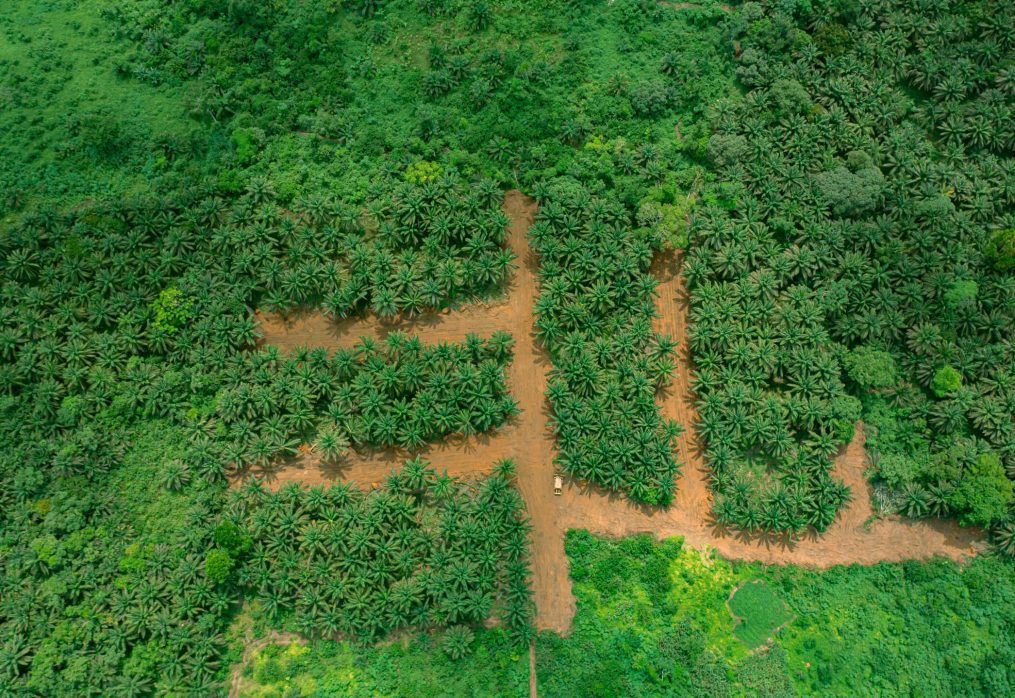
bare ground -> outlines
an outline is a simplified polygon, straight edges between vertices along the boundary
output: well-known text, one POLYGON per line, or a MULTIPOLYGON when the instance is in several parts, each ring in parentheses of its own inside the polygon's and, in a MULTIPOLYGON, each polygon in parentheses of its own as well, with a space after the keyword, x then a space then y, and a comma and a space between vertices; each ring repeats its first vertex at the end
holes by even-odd
MULTIPOLYGON (((485 336, 496 330, 509 330, 516 339, 515 356, 508 373, 509 388, 523 410, 519 418, 493 433, 465 439, 456 436, 418 452, 438 467, 456 475, 472 476, 489 472, 494 461, 509 456, 518 466, 518 484, 533 523, 532 562, 538 628, 568 633, 575 610, 563 540, 568 528, 584 528, 599 534, 619 536, 647 531, 659 538, 683 536, 690 547, 711 546, 726 558, 825 567, 842 564, 922 559, 940 555, 959 560, 976 553, 982 545, 982 532, 948 522, 929 520, 878 519, 866 527, 872 513, 869 486, 864 476, 865 463, 863 426, 858 424, 856 439, 836 458, 834 474, 851 486, 855 498, 826 533, 793 541, 786 538, 735 534, 718 529, 711 521, 708 473, 693 426, 696 421, 686 345, 687 296, 677 253, 662 253, 652 266, 659 283, 655 329, 681 341, 677 373, 671 386, 658 396, 663 415, 675 419, 687 429, 678 443, 678 458, 683 467, 674 504, 666 510, 646 508, 578 482, 567 482, 562 497, 552 495, 554 440, 546 426, 548 411, 544 396, 549 360, 534 336, 533 306, 537 290, 537 262, 527 243, 526 232, 536 213, 535 202, 516 190, 505 196, 504 209, 511 219, 509 244, 518 257, 518 267, 504 300, 469 306, 460 311, 427 315, 391 323, 372 317, 334 322, 319 313, 304 313, 288 320, 271 315, 261 316, 264 342, 286 348, 303 345, 337 348, 349 346, 363 336, 382 338, 395 329, 419 335, 425 342, 458 341, 471 331, 485 336)), ((313 484, 334 480, 353 481, 366 488, 380 481, 412 454, 396 449, 358 454, 340 469, 322 463, 310 453, 265 474, 271 487, 295 481, 313 484)))

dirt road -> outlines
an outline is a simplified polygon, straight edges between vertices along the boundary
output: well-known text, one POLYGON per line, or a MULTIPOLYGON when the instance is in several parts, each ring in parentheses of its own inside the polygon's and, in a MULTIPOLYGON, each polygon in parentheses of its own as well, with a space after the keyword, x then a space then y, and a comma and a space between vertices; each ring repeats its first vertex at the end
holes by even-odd
MULTIPOLYGON (((335 348, 351 345, 361 336, 384 337, 390 331, 401 330, 419 335, 426 342, 462 340, 469 331, 487 335, 498 329, 510 331, 516 339, 515 356, 508 373, 509 388, 523 410, 520 417, 496 432, 469 439, 453 438, 420 451, 437 468, 459 476, 487 473, 496 459, 511 456, 518 466, 518 484, 533 523, 532 560, 538 628, 568 632, 575 609, 563 546, 564 533, 570 528, 585 528, 598 534, 615 535, 648 532, 660 537, 683 536, 690 547, 712 546, 726 558, 820 566, 927 558, 940 554, 957 560, 974 553, 982 537, 978 531, 939 521, 879 520, 865 528, 872 511, 868 484, 864 477, 863 429, 858 424, 857 436, 836 460, 835 474, 853 488, 854 499, 825 534, 796 541, 727 534, 711 525, 708 474, 692 424, 696 422, 686 346, 687 295, 679 269, 679 254, 661 254, 652 266, 659 283, 655 329, 681 341, 678 369, 672 385, 659 396, 660 410, 686 427, 678 445, 678 456, 683 468, 674 503, 668 510, 651 510, 578 483, 568 482, 561 497, 552 495, 554 441, 546 426, 548 411, 544 396, 549 361, 533 334, 533 306, 537 292, 537 263, 527 244, 526 232, 536 212, 535 202, 516 190, 505 196, 504 209, 511 219, 509 244, 518 257, 518 267, 504 301, 469 306, 463 310, 385 324, 372 317, 335 323, 318 313, 305 314, 287 322, 273 316, 261 317, 265 342, 282 347, 305 345, 335 348)), ((365 487, 378 482, 411 454, 395 449, 357 455, 341 468, 330 468, 309 455, 268 474, 271 487, 292 481, 312 483, 334 480, 354 481, 365 487)))

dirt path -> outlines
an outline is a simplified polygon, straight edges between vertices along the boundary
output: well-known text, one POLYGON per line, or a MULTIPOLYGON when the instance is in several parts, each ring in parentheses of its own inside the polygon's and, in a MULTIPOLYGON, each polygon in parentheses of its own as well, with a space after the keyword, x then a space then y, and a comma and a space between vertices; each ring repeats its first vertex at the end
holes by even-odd
POLYGON ((795 564, 825 567, 842 564, 923 559, 938 555, 959 559, 975 553, 982 537, 979 530, 961 527, 951 521, 880 519, 865 527, 873 512, 865 461, 863 424, 858 423, 854 440, 839 454, 833 467, 834 476, 850 486, 855 497, 824 534, 806 536, 797 541, 760 535, 728 534, 711 523, 709 476, 702 454, 703 449, 694 430, 697 417, 689 381, 691 362, 688 354, 686 321, 689 299, 680 270, 680 254, 666 253, 657 256, 651 269, 659 282, 654 329, 679 340, 678 370, 670 387, 659 396, 662 414, 677 421, 687 429, 678 444, 679 461, 683 466, 673 506, 665 510, 646 508, 588 486, 570 482, 563 495, 563 509, 559 521, 562 533, 570 528, 585 528, 595 533, 618 536, 647 532, 659 538, 682 536, 691 547, 712 546, 727 559, 756 560, 772 564, 795 564))
POLYGON ((517 273, 509 285, 506 297, 487 302, 470 304, 454 311, 424 313, 417 316, 384 320, 371 314, 367 318, 355 317, 335 321, 318 311, 306 311, 291 313, 287 317, 258 311, 256 315, 265 344, 287 347, 301 345, 317 347, 339 348, 353 345, 362 337, 383 341, 391 332, 400 331, 423 336, 432 335, 448 342, 462 341, 470 333, 487 336, 497 330, 507 329, 511 322, 513 293, 517 290, 518 278, 517 273))
MULTIPOLYGON (((449 475, 468 478, 489 474, 495 462, 504 457, 511 443, 518 438, 518 424, 516 419, 494 432, 467 437, 457 435, 414 452, 399 448, 390 448, 353 452, 340 464, 326 462, 316 453, 309 451, 283 463, 262 467, 254 466, 245 471, 244 475, 256 475, 262 478, 267 489, 276 490, 291 482, 315 485, 336 481, 353 482, 365 489, 381 484, 393 469, 398 469, 407 460, 418 456, 428 460, 437 470, 446 470, 449 475)), ((235 479, 232 486, 237 486, 243 480, 235 479)))
MULTIPOLYGON (((979 530, 961 527, 950 521, 927 520, 911 521, 895 517, 875 520, 868 528, 864 526, 872 514, 869 485, 864 477, 865 461, 863 427, 858 423, 857 435, 838 457, 834 466, 834 476, 843 480, 853 488, 854 498, 823 535, 810 534, 794 542, 786 538, 726 533, 710 523, 707 510, 687 511, 678 504, 666 510, 652 510, 635 506, 626 500, 609 496, 597 490, 573 486, 566 489, 564 495, 565 514, 560 518, 562 529, 585 528, 594 533, 617 536, 646 532, 661 538, 683 536, 687 545, 693 547, 711 546, 727 559, 760 561, 769 564, 798 564, 824 568, 842 564, 868 564, 943 556, 959 560, 978 553, 983 543, 979 530)), ((686 473, 678 482, 678 489, 698 485, 686 482, 691 473, 686 473)))
MULTIPOLYGON (((548 411, 544 396, 549 360, 533 334, 533 308, 537 290, 537 263, 527 244, 526 232, 536 213, 535 201, 514 190, 505 196, 504 210, 510 217, 509 245, 518 256, 518 266, 504 300, 471 306, 452 313, 431 314, 392 323, 370 318, 332 322, 320 313, 306 313, 286 321, 274 316, 261 316, 265 342, 285 348, 303 345, 337 348, 353 344, 361 336, 382 338, 395 329, 419 335, 424 342, 458 341, 471 331, 485 336, 496 330, 509 330, 516 339, 515 356, 508 373, 509 388, 523 410, 518 418, 493 434, 447 440, 419 451, 437 467, 454 475, 471 476, 489 472, 495 459, 511 456, 518 466, 518 484, 533 523, 532 566, 538 628, 566 633, 576 610, 562 541, 568 528, 584 528, 599 534, 620 536, 647 531, 660 538, 683 536, 690 547, 712 546, 725 558, 820 566, 927 558, 940 554, 958 560, 976 552, 982 537, 979 531, 961 528, 952 522, 882 519, 865 528, 872 511, 865 469, 863 430, 859 424, 856 438, 837 458, 833 472, 853 489, 854 499, 825 534, 796 541, 725 533, 711 524, 707 468, 693 426, 696 421, 686 344, 687 293, 679 272, 680 254, 664 253, 655 260, 652 270, 659 282, 655 329, 680 341, 678 368, 671 386, 659 395, 661 412, 686 427, 677 447, 682 470, 673 506, 666 510, 649 509, 577 482, 567 482, 561 497, 552 496, 554 441, 546 426, 548 411)), ((294 481, 313 484, 335 480, 354 481, 365 487, 379 482, 411 454, 397 448, 357 455, 340 469, 325 465, 310 454, 267 474, 270 487, 294 481)))

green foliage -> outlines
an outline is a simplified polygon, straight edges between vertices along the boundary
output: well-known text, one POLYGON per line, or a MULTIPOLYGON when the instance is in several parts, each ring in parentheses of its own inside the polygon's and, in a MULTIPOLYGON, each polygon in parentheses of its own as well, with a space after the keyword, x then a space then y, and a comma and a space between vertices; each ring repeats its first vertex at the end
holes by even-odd
POLYGON ((405 177, 406 181, 414 185, 419 185, 436 180, 441 175, 442 171, 441 166, 435 162, 425 161, 413 163, 406 168, 405 177))
POLYGON ((253 543, 252 538, 241 531, 234 522, 228 520, 224 520, 213 530, 213 539, 215 543, 227 552, 231 557, 236 558, 240 557, 250 549, 253 543))
POLYGON ((978 293, 978 285, 975 281, 969 280, 961 280, 956 282, 944 293, 944 299, 949 305, 956 306, 967 304, 975 303, 978 293))
POLYGON ((738 621, 733 633, 751 650, 773 643, 774 634, 792 619, 792 615, 787 610, 785 604, 773 590, 761 580, 752 580, 739 587, 729 599, 728 604, 730 611, 738 621))
POLYGON ((844 360, 844 364, 848 377, 859 386, 865 389, 873 389, 888 388, 894 386, 898 379, 897 367, 893 356, 888 352, 865 346, 858 346, 851 350, 844 360))
MULTIPOLYGON (((128 428, 118 427, 105 432, 102 441, 120 443, 115 449, 94 451, 98 458, 117 456, 105 471, 93 465, 82 475, 53 476, 52 451, 69 437, 43 436, 22 440, 4 439, 0 451, 0 479, 9 484, 0 495, 0 527, 5 560, 0 618, 0 647, 15 651, 15 665, 4 663, 3 685, 44 695, 116 694, 126 672, 151 687, 158 680, 174 690, 213 694, 220 679, 226 650, 222 634, 237 595, 230 587, 214 585, 203 573, 205 551, 213 544, 210 522, 221 507, 219 492, 190 483, 171 491, 160 485, 159 474, 166 463, 178 459, 186 437, 183 429, 166 422, 139 421, 128 428), (91 629, 85 635, 71 630, 83 623, 91 629)), ((6 417, 0 423, 6 435, 14 432, 6 417)))
POLYGON ((169 334, 174 334, 184 327, 190 319, 192 307, 194 303, 193 299, 186 296, 175 286, 162 291, 152 305, 152 310, 154 314, 153 326, 157 331, 169 334))
POLYGON ((398 642, 367 646, 328 640, 314 640, 306 644, 268 645, 253 656, 251 676, 245 677, 243 698, 266 698, 298 691, 302 695, 339 695, 354 698, 371 698, 378 695, 420 698, 467 696, 496 698, 526 695, 528 688, 528 654, 517 648, 504 630, 477 628, 471 656, 461 661, 450 658, 441 647, 440 636, 424 634, 398 642))
POLYGON ((446 630, 442 639, 441 644, 443 650, 451 659, 456 660, 461 659, 471 653, 471 645, 474 640, 474 634, 471 628, 467 626, 455 626, 446 630))
POLYGON ((912 459, 899 453, 886 453, 878 458, 875 470, 877 477, 884 481, 890 488, 900 489, 911 483, 917 478, 919 471, 919 465, 912 459))
POLYGON ((943 398, 955 395, 962 386, 962 374, 952 366, 946 365, 937 370, 934 375, 931 384, 931 389, 937 397, 943 398))
POLYGON ((884 177, 877 167, 868 167, 854 171, 840 166, 816 176, 816 183, 824 204, 828 205, 835 216, 850 217, 868 213, 874 210, 884 190, 884 177))
POLYGON ((709 149, 719 182, 744 188, 734 202, 705 201, 693 218, 684 270, 691 296, 690 350, 696 365, 695 388, 712 477, 715 517, 723 525, 752 530, 797 531, 809 525, 822 531, 846 499, 845 489, 828 475, 828 460, 849 433, 842 396, 847 388, 865 393, 864 417, 886 508, 915 516, 943 516, 955 512, 955 495, 972 471, 934 472, 954 445, 974 457, 988 448, 999 454, 1010 475, 1015 475, 1015 428, 1011 414, 1015 357, 1006 338, 1015 328, 1010 279, 1001 272, 990 240, 1011 225, 1011 109, 1005 98, 1013 54, 1008 27, 1015 19, 1009 6, 989 0, 930 8, 912 0, 882 0, 866 3, 745 4, 724 23, 728 39, 739 42, 737 77, 750 91, 743 99, 715 103, 709 149), (841 385, 842 367, 851 382, 841 385))
POLYGON ((263 133, 260 129, 250 128, 239 128, 232 132, 232 142, 236 151, 236 158, 239 165, 248 165, 253 162, 258 152, 257 145, 257 141, 263 138, 263 133))
MULTIPOLYGON (((398 332, 391 332, 381 344, 366 340, 330 355, 323 349, 299 349, 285 356, 272 348, 240 357, 215 396, 215 410, 226 432, 226 441, 249 435, 245 448, 222 453, 238 465, 256 463, 264 465, 295 454, 301 443, 313 441, 318 452, 327 460, 338 461, 347 453, 350 442, 358 446, 400 446, 412 450, 453 433, 470 434, 483 433, 500 426, 517 413, 517 404, 507 391, 505 369, 511 358, 512 336, 495 332, 488 340, 470 334, 464 342, 431 346, 398 332)), ((219 453, 226 444, 214 444, 219 453)))
POLYGON ((554 413, 553 423, 561 450, 555 461, 563 471, 650 504, 667 505, 672 500, 678 468, 673 456, 674 439, 680 432, 680 426, 660 417, 654 395, 673 373, 674 340, 651 332, 655 282, 648 270, 654 252, 663 245, 660 233, 632 227, 630 214, 623 206, 593 196, 581 183, 562 179, 549 185, 536 222, 528 232, 540 259, 541 294, 537 302, 537 332, 555 359, 547 389, 554 413))
POLYGON ((1010 271, 1015 269, 1015 227, 996 231, 993 235, 986 249, 986 255, 990 258, 997 269, 1001 271, 1010 271))
POLYGON ((768 96, 773 112, 778 116, 804 115, 812 111, 814 104, 805 87, 796 80, 792 79, 778 79, 773 82, 768 91, 768 96))
POLYGON ((1008 517, 1010 507, 1015 504, 1015 485, 1005 474, 1004 469, 997 454, 990 451, 980 455, 952 493, 949 502, 960 515, 963 522, 985 526, 1008 517))
POLYGON ((717 168, 722 168, 742 164, 745 158, 750 153, 750 147, 747 139, 742 136, 734 134, 716 134, 708 140, 708 157, 717 168))
MULTIPOLYGON (((399 608, 423 586, 424 625, 477 624, 488 610, 506 614, 513 638, 477 628, 472 662, 453 662, 430 637, 407 649, 313 647, 341 668, 295 657, 260 667, 271 691, 431 695, 435 684, 456 695, 524 693, 524 662, 509 645, 531 634, 524 536, 514 526, 505 546, 475 498, 518 503, 500 485, 377 493, 322 511, 317 492, 289 493, 269 534, 238 513, 222 529, 225 477, 234 467, 286 457, 308 442, 333 461, 352 444, 418 448, 429 439, 496 428, 517 410, 503 383, 511 339, 502 335, 434 349, 403 338, 345 353, 257 351, 254 309, 321 308, 336 318, 366 313, 388 318, 453 307, 500 292, 515 262, 505 243, 502 189, 522 186, 542 204, 532 240, 542 262, 538 329, 554 364, 549 396, 564 470, 653 504, 673 498, 675 426, 661 419, 652 398, 672 370, 673 341, 651 334, 652 256, 680 246, 692 302, 690 345, 719 524, 774 532, 826 527, 849 494, 829 473, 829 457, 851 436, 859 405, 842 384, 843 369, 863 395, 874 469, 897 511, 991 524, 997 548, 1011 552, 1011 482, 1015 467, 1011 286, 1012 6, 997 2, 800 2, 676 8, 649 2, 580 3, 298 2, 124 0, 117 3, 8 1, 0 25, 0 478, 0 692, 39 695, 215 695, 230 662, 221 634, 240 591, 281 602, 277 620, 318 633, 338 618, 366 637, 407 623, 399 608), (374 536, 357 554, 325 556, 299 536, 367 510, 339 545, 374 536), (418 555, 391 558, 389 528, 419 543, 418 555), (892 354, 897 380, 890 383, 885 356, 850 363, 865 346, 892 354), (942 365, 963 379, 933 400, 942 365), (391 523, 389 502, 421 518, 391 523), (462 541, 448 561, 443 541, 462 541), (400 580, 391 591, 371 575, 400 580)), ((998 561, 976 561, 962 576, 949 566, 878 568, 768 581, 799 616, 777 647, 744 660, 720 605, 741 572, 683 555, 678 566, 641 538, 613 553, 585 542, 609 610, 587 622, 547 677, 553 695, 786 694, 788 679, 804 694, 1011 694, 1010 574, 998 561), (944 656, 941 638, 960 638, 961 656, 944 656)))
POLYGON ((569 532, 566 542, 578 609, 572 632, 566 640, 544 632, 536 648, 540 693, 565 698, 572 696, 845 696, 923 695, 988 696, 1009 693, 1014 679, 1008 659, 1015 655, 1011 631, 1015 624, 1015 572, 1010 561, 988 555, 960 565, 944 560, 830 568, 823 571, 793 566, 766 567, 753 563, 730 563, 708 552, 684 548, 677 539, 655 543, 646 537, 618 540, 598 539, 582 531, 569 532), (764 609, 777 613, 769 622, 785 621, 787 606, 794 618, 774 639, 773 648, 747 654, 725 602, 732 591, 740 586, 763 595, 744 613, 764 609))
POLYGON ((204 568, 205 573, 208 579, 218 584, 225 583, 229 577, 234 565, 234 560, 227 550, 216 548, 209 551, 205 559, 204 568))

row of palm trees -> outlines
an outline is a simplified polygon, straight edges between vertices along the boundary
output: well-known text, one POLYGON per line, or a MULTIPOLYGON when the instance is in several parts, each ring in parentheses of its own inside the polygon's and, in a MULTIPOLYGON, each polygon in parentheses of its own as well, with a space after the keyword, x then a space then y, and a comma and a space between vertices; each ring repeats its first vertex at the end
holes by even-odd
POLYGON ((494 613, 502 617, 512 634, 522 641, 530 636, 533 616, 527 565, 529 527, 520 495, 512 484, 514 467, 510 460, 498 463, 492 475, 475 482, 465 482, 437 472, 426 461, 412 460, 390 475, 382 488, 366 494, 350 485, 305 488, 295 484, 270 493, 255 478, 232 496, 225 515, 254 540, 238 574, 238 582, 259 597, 268 616, 309 636, 346 636, 373 638, 403 627, 441 627, 480 623, 494 613))
POLYGON ((667 384, 674 370, 673 356, 675 341, 652 331, 651 322, 656 284, 648 269, 654 251, 661 247, 661 238, 633 226, 625 205, 590 195, 583 187, 549 183, 539 189, 540 212, 528 235, 540 259, 540 294, 535 306, 537 334, 550 351, 553 362, 546 393, 554 412, 551 421, 560 451, 555 462, 564 472, 647 503, 665 505, 672 501, 679 469, 673 454, 681 426, 661 416, 655 400, 656 392, 667 384))
MULTIPOLYGON (((292 455, 301 443, 312 439, 319 431, 362 447, 400 446, 413 451, 453 433, 468 435, 487 432, 504 424, 518 413, 517 404, 507 390, 505 368, 511 357, 512 337, 500 331, 486 340, 471 334, 463 343, 424 345, 416 338, 393 332, 381 344, 365 338, 353 347, 337 350, 331 357, 324 349, 299 349, 284 355, 273 349, 241 355, 225 374, 216 398, 217 412, 232 445, 246 449, 247 456, 237 462, 266 464, 281 456, 292 455)), ((335 452, 325 444, 322 450, 335 452)))

